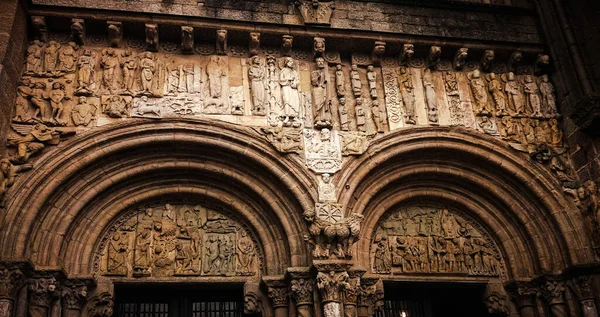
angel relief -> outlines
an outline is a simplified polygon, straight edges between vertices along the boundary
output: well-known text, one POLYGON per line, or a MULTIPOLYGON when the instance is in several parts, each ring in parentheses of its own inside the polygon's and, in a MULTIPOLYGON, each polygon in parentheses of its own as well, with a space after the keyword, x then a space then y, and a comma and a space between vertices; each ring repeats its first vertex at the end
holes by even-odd
POLYGON ((246 229, 228 217, 199 205, 178 205, 164 204, 144 207, 134 211, 134 214, 119 222, 102 241, 98 258, 100 274, 108 276, 143 277, 196 276, 237 276, 256 275, 259 268, 259 254, 255 241, 246 229))
POLYGON ((371 257, 372 269, 374 273, 408 273, 419 274, 440 273, 463 274, 471 276, 503 276, 504 272, 502 258, 497 246, 481 229, 455 212, 445 208, 423 207, 412 207, 390 213, 385 217, 380 222, 374 234, 371 246, 371 257))

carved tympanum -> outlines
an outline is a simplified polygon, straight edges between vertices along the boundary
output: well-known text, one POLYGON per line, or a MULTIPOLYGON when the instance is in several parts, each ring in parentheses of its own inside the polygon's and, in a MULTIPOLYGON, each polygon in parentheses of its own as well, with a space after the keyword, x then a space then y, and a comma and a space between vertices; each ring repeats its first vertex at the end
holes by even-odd
POLYGON ((372 272, 377 273, 404 273, 421 274, 438 273, 461 274, 473 276, 503 276, 504 269, 501 256, 496 245, 490 239, 481 228, 455 211, 446 208, 426 207, 410 207, 397 211, 391 212, 382 219, 376 229, 373 238, 371 248, 371 254, 372 272))
POLYGON ((257 274, 259 263, 256 244, 247 229, 227 216, 199 205, 176 205, 167 204, 148 206, 128 213, 128 217, 119 220, 102 242, 98 255, 98 269, 100 274, 110 276, 142 277, 147 276, 157 277, 180 276, 220 276, 253 275, 257 274))

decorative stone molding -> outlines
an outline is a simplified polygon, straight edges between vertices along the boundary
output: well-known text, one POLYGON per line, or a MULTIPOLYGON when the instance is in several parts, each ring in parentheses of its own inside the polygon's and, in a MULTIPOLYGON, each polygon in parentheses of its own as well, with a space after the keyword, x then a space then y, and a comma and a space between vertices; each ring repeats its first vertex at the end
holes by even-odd
POLYGON ((327 25, 330 24, 330 20, 334 9, 335 9, 335 1, 305 0, 299 0, 295 2, 295 3, 303 18, 305 24, 327 25))

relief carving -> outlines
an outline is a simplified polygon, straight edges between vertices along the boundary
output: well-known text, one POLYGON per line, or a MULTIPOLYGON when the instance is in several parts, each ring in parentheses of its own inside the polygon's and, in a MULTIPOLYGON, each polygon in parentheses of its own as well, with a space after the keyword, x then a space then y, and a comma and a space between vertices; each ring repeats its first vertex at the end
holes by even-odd
POLYGON ((194 50, 194 28, 189 26, 182 26, 181 29, 182 34, 181 35, 181 50, 183 54, 192 54, 194 50))
POLYGON ((488 72, 491 70, 492 66, 492 62, 494 61, 495 57, 495 52, 492 50, 485 50, 482 56, 481 61, 481 65, 483 71, 488 72))
POLYGON ((313 256, 318 259, 327 259, 331 257, 341 259, 351 258, 352 254, 351 247, 358 239, 360 231, 360 224, 364 215, 357 214, 353 214, 346 218, 342 218, 338 220, 324 220, 322 217, 326 219, 338 219, 335 209, 330 208, 324 212, 321 207, 321 216, 317 215, 317 211, 311 210, 304 211, 304 217, 309 225, 309 231, 314 241, 314 245, 313 256))
POLYGON ((75 19, 75 18, 70 21, 72 21, 71 28, 71 40, 75 42, 80 45, 84 45, 85 33, 85 21, 82 19, 75 19))
POLYGON ((377 75, 372 65, 367 66, 367 80, 369 85, 369 89, 370 95, 372 99, 377 99, 377 89, 376 91, 377 86, 376 83, 377 79, 377 75))
POLYGON ((462 103, 459 90, 458 83, 458 79, 456 73, 447 71, 443 73, 443 76, 448 103, 448 108, 450 115, 450 125, 465 125, 465 110, 462 103))
POLYGON ((333 184, 331 179, 331 175, 327 173, 323 173, 325 174, 320 175, 318 191, 319 202, 336 202, 337 200, 336 195, 335 184, 333 184))
POLYGON ((306 0, 297 0, 296 4, 303 18, 305 24, 330 24, 330 20, 334 9, 335 9, 335 5, 334 1, 306 0))
POLYGON ((400 95, 399 86, 399 81, 394 70, 389 68, 384 67, 382 69, 384 89, 385 98, 385 102, 387 109, 387 116, 389 120, 390 124, 390 130, 393 126, 397 126, 402 120, 402 100, 400 95))
POLYGON ((343 71, 343 67, 340 63, 336 65, 335 78, 336 90, 337 94, 340 98, 345 96, 346 89, 345 88, 346 83, 345 82, 345 77, 343 71))
POLYGON ((439 124, 438 121, 437 93, 436 93, 433 80, 432 72, 428 69, 425 69, 423 76, 423 84, 425 89, 425 93, 427 109, 428 119, 429 123, 435 125, 439 124))
POLYGON ((112 229, 110 235, 103 240, 99 255, 99 273, 103 275, 135 277, 200 276, 217 276, 256 275, 259 266, 258 255, 255 243, 246 229, 226 216, 198 205, 173 205, 167 204, 163 206, 148 206, 129 213, 129 218, 123 220, 112 229))
POLYGON ((282 112, 284 126, 289 126, 300 127, 300 122, 298 121, 300 106, 300 99, 298 89, 300 82, 299 73, 297 68, 298 66, 290 56, 283 59, 283 66, 279 74, 279 83, 281 87, 283 114, 282 112))
POLYGON ((468 75, 468 76, 472 93, 474 98, 475 111, 476 115, 489 116, 493 115, 494 112, 488 99, 488 89, 486 86, 486 81, 481 75, 480 70, 475 70, 468 75))
POLYGON ((156 24, 145 24, 146 40, 146 50, 153 52, 158 52, 159 42, 158 25, 156 24))
POLYGON ((317 57, 315 60, 316 66, 311 73, 312 99, 314 107, 314 126, 318 129, 326 128, 331 129, 332 127, 332 117, 331 102, 329 98, 328 84, 329 80, 329 73, 327 65, 322 57, 317 57))
POLYGON ((475 276, 504 276, 504 271, 501 256, 496 245, 478 228, 460 215, 448 209, 428 207, 410 207, 390 214, 382 219, 375 231, 371 247, 372 272, 386 274, 403 274, 407 273, 415 274, 439 272, 475 276))
POLYGON ((351 132, 340 132, 341 144, 341 149, 342 155, 360 155, 364 153, 368 149, 369 143, 366 133, 355 131, 351 132))
POLYGON ((414 87, 412 79, 412 74, 410 68, 405 67, 401 67, 399 75, 398 80, 400 87, 400 93, 401 93, 404 106, 405 114, 405 124, 416 124, 415 105, 414 87))
POLYGON ((351 65, 351 70, 350 74, 351 84, 352 90, 355 97, 360 97, 362 93, 362 83, 361 81, 360 74, 358 71, 358 67, 356 64, 352 64, 354 65, 351 65))
POLYGON ((250 32, 249 37, 249 45, 248 52, 250 57, 257 56, 260 52, 260 38, 261 34, 257 32, 250 32))
POLYGON ((414 55, 414 45, 412 44, 403 44, 402 50, 400 56, 400 64, 404 66, 408 66, 410 62, 410 61, 414 55))
POLYGON ((321 131, 317 131, 305 129, 303 135, 304 135, 305 153, 306 163, 309 169, 317 173, 334 173, 341 169, 341 163, 342 163, 339 139, 337 132, 333 132, 324 127, 321 131))
POLYGON ((303 134, 302 129, 290 127, 283 126, 283 122, 279 122, 274 125, 268 128, 260 128, 259 130, 267 139, 279 152, 286 153, 294 153, 301 154, 304 148, 302 144, 302 136, 303 134))
POLYGON ((268 88, 265 84, 266 75, 265 62, 259 56, 254 56, 249 59, 248 75, 250 82, 250 88, 252 99, 252 106, 251 110, 253 115, 259 115, 263 116, 266 115, 266 97, 268 92, 268 88))
POLYGON ((108 29, 108 46, 117 48, 121 46, 123 34, 122 33, 122 22, 112 21, 107 21, 108 29))
POLYGON ((375 41, 373 50, 372 51, 371 56, 371 60, 374 65, 380 66, 383 55, 385 52, 386 46, 386 42, 380 41, 375 41))
POLYGON ((456 53, 454 57, 454 60, 453 65, 456 70, 462 70, 466 63, 466 59, 468 55, 468 48, 459 48, 456 53))
POLYGON ((292 52, 293 42, 293 36, 289 35, 283 35, 282 40, 281 51, 281 55, 285 57, 290 57, 292 52))

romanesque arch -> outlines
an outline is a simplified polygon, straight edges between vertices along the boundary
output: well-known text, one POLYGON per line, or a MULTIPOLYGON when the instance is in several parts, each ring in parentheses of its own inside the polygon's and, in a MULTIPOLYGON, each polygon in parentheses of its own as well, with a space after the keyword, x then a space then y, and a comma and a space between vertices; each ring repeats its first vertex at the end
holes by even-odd
POLYGON ((258 141, 252 130, 239 128, 224 122, 219 130, 213 121, 210 126, 204 122, 138 120, 134 122, 109 126, 73 139, 41 157, 38 164, 39 172, 29 178, 22 178, 15 186, 17 195, 12 197, 2 232, 2 246, 7 258, 28 258, 37 266, 62 266, 70 274, 92 274, 94 254, 103 235, 125 211, 158 201, 203 203, 212 208, 226 209, 244 221, 256 235, 265 254, 264 274, 283 274, 286 267, 307 265, 306 248, 297 242, 302 239, 283 239, 303 236, 302 220, 296 211, 312 204, 311 192, 307 188, 311 182, 293 157, 280 157, 267 142, 258 141))

